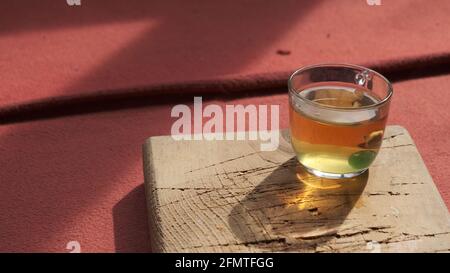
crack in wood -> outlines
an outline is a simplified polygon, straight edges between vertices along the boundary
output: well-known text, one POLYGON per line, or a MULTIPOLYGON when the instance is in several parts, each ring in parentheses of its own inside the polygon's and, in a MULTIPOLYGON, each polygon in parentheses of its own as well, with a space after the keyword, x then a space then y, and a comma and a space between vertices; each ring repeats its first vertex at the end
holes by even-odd
POLYGON ((366 195, 370 197, 371 196, 402 196, 400 195, 407 196, 411 194, 407 192, 401 193, 402 192, 386 191, 382 191, 378 192, 368 192, 366 195))
POLYGON ((393 186, 398 186, 413 185, 423 185, 426 183, 422 182, 414 182, 410 183, 406 182, 401 182, 403 183, 389 183, 393 186))
POLYGON ((298 238, 304 240, 317 240, 317 239, 333 237, 337 239, 353 237, 359 235, 367 234, 373 232, 382 232, 386 229, 388 229, 392 227, 390 226, 376 226, 372 227, 368 227, 367 229, 359 230, 354 232, 346 233, 339 233, 343 231, 335 231, 323 234, 306 236, 300 236, 296 238, 298 238))
POLYGON ((185 173, 185 174, 190 173, 201 170, 216 166, 236 160, 240 159, 256 154, 260 153, 258 152, 254 152, 244 155, 240 156, 230 159, 226 160, 216 163, 210 165, 204 166, 200 168, 191 170, 185 173))
POLYGON ((412 234, 404 232, 402 232, 402 235, 407 236, 413 236, 418 238, 425 237, 434 237, 443 235, 447 235, 450 234, 450 232, 431 233, 421 234, 412 234))
POLYGON ((187 250, 191 249, 204 248, 220 247, 235 246, 247 246, 252 245, 271 244, 278 243, 283 244, 287 244, 286 239, 287 238, 276 238, 272 239, 264 239, 252 241, 239 242, 233 243, 226 243, 222 244, 218 243, 218 244, 204 245, 196 246, 184 247, 181 249, 187 250))
POLYGON ((400 144, 402 145, 387 146, 382 146, 381 149, 393 149, 402 147, 415 146, 414 144, 400 144))
POLYGON ((388 136, 384 137, 383 140, 390 140, 396 138, 396 137, 406 135, 403 133, 397 133, 399 134, 395 134, 388 136))

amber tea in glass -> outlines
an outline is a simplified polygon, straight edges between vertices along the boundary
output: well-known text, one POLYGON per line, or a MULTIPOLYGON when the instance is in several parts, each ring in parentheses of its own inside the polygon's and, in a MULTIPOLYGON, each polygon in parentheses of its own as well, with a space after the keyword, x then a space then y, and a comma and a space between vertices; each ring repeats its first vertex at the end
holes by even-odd
POLYGON ((327 178, 348 178, 356 176, 367 170, 377 155, 381 145, 387 119, 390 99, 392 95, 392 87, 388 80, 375 71, 363 67, 352 65, 319 65, 307 67, 294 72, 289 80, 289 101, 291 142, 299 162, 304 166, 306 170, 317 176, 327 178))

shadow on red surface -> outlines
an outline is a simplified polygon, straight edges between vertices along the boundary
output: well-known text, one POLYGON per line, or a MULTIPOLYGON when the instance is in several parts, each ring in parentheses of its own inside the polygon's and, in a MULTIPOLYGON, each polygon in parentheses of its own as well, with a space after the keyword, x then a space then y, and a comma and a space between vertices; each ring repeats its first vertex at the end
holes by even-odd
POLYGON ((113 207, 114 235, 116 252, 150 252, 151 250, 149 231, 147 223, 148 216, 146 208, 145 189, 143 184, 134 189, 129 193, 113 207))

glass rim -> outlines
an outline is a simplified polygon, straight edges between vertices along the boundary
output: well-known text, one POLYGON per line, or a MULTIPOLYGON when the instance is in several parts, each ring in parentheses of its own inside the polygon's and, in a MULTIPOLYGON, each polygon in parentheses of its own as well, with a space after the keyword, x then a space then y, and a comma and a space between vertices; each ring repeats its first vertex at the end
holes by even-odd
POLYGON ((293 94, 297 98, 315 107, 334 110, 339 111, 355 111, 371 109, 375 109, 380 107, 385 104, 389 101, 393 94, 393 88, 391 82, 384 76, 378 72, 369 68, 362 66, 352 64, 342 63, 325 63, 319 64, 305 66, 294 71, 290 76, 288 80, 288 87, 289 93, 293 94), (368 71, 381 78, 387 85, 387 95, 383 99, 376 103, 371 105, 358 107, 337 107, 329 106, 312 101, 303 97, 298 94, 300 93, 295 91, 299 89, 293 88, 292 83, 294 77, 299 74, 308 70, 315 68, 330 68, 334 67, 339 68, 352 68, 357 69, 362 71, 368 71))

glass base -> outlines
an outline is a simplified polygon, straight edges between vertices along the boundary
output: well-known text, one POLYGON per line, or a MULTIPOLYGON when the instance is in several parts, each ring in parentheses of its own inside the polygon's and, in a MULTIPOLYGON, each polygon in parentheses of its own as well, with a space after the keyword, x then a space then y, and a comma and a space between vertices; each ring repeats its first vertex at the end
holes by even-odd
POLYGON ((367 168, 357 172, 351 173, 338 174, 334 173, 330 173, 319 171, 311 168, 305 167, 307 166, 302 165, 305 169, 305 170, 314 175, 318 177, 329 179, 339 179, 352 178, 358 176, 362 174, 366 171, 369 169, 367 168))

